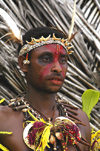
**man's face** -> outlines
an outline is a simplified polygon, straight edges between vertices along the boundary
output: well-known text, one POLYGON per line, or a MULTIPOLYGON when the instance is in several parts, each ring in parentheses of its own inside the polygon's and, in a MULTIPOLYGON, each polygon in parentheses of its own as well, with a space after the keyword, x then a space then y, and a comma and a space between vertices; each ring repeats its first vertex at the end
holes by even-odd
POLYGON ((31 55, 30 64, 28 68, 27 77, 27 81, 32 87, 41 91, 48 92, 52 92, 54 93, 58 91, 61 87, 65 78, 67 69, 67 55, 66 51, 61 45, 57 44, 50 44, 46 45, 39 47, 32 51, 31 55))

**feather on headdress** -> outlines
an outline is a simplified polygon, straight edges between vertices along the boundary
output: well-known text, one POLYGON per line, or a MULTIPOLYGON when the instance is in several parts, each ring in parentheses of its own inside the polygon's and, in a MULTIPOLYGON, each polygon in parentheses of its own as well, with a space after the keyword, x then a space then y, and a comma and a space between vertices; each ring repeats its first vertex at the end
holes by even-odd
MULTIPOLYGON (((69 32, 68 39, 61 39, 54 36, 56 35, 53 35, 52 39, 49 35, 47 38, 44 38, 43 36, 38 39, 32 38, 31 42, 26 42, 28 43, 24 45, 20 51, 19 56, 24 54, 32 50, 33 49, 46 44, 57 43, 61 45, 66 49, 67 49, 67 51, 72 48, 72 46, 70 42, 72 33, 73 31, 74 24, 74 20, 76 8, 76 0, 74 2, 74 9, 73 13, 71 26, 69 32)), ((2 17, 5 21, 9 28, 11 32, 11 34, 13 37, 15 39, 21 43, 22 45, 22 37, 21 32, 14 21, 13 20, 1 7, 0 9, 0 13, 2 17)))
POLYGON ((6 11, 1 8, 0 9, 0 15, 5 22, 9 28, 11 32, 12 33, 8 33, 12 36, 10 37, 14 37, 12 38, 20 42, 21 44, 22 42, 22 37, 21 32, 14 21, 8 14, 6 11))

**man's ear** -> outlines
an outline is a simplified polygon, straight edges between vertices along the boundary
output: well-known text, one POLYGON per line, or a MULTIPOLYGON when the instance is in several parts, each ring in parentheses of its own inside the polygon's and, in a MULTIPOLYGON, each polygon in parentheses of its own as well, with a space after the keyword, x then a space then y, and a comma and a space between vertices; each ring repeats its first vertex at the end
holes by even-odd
POLYGON ((25 57, 23 56, 19 56, 18 59, 18 63, 20 67, 20 69, 24 72, 28 72, 28 64, 24 64, 23 62, 25 59, 25 57))

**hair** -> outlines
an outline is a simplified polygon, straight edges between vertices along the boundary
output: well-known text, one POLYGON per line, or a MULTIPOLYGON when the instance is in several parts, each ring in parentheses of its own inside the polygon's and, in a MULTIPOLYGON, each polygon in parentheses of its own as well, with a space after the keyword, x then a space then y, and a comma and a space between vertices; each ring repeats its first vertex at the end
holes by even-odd
POLYGON ((52 36, 53 34, 54 33, 57 38, 67 38, 67 35, 61 31, 56 28, 52 27, 40 27, 36 28, 33 28, 28 31, 24 34, 22 38, 23 40, 23 45, 20 44, 18 48, 18 54, 20 50, 27 42, 26 41, 30 42, 31 40, 31 38, 35 38, 38 39, 42 36, 46 38, 47 37, 50 35, 52 36))

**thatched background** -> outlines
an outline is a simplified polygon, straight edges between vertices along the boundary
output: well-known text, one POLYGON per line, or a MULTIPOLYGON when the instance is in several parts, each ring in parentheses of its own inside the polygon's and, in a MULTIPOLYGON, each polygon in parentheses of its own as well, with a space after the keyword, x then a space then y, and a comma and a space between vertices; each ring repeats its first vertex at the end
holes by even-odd
MULTIPOLYGON (((74 53, 70 57, 68 63, 69 66, 64 85, 63 86, 61 91, 57 94, 66 101, 70 102, 78 107, 82 106, 81 96, 83 92, 87 89, 93 89, 97 90, 100 89, 100 6, 98 0, 77 0, 77 10, 75 20, 75 25, 74 32, 78 31, 73 41, 74 49, 74 53)), ((11 16, 23 33, 32 27, 47 26, 55 26, 68 34, 70 26, 72 16, 73 4, 73 0, 0 0, 0 6, 11 16)), ((25 90, 25 82, 22 77, 17 64, 17 55, 16 51, 17 45, 11 38, 10 40, 8 32, 10 32, 8 27, 3 19, 0 15, 0 74, 0 98, 4 97, 8 100, 14 97, 25 90)), ((96 129, 100 128, 100 100, 93 110, 91 116, 91 122, 96 129)))

